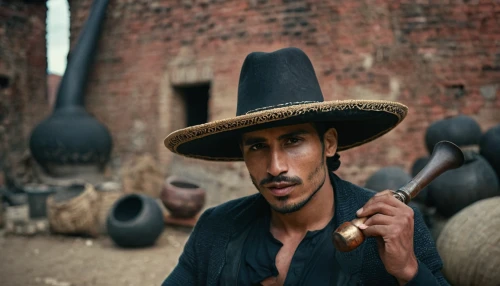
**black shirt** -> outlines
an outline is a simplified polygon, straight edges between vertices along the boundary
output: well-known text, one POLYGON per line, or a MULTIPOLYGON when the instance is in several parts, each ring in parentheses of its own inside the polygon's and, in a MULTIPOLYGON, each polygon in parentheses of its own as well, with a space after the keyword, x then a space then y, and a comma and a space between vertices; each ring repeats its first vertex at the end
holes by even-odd
MULTIPOLYGON (((297 248, 292 259, 284 285, 335 285, 344 284, 344 279, 337 261, 335 258, 335 248, 331 239, 332 232, 336 229, 337 225, 335 216, 326 227, 320 230, 312 231, 308 231, 305 237, 300 243, 297 248)), ((260 282, 269 277, 279 275, 275 263, 276 256, 283 244, 272 235, 270 231, 270 211, 267 215, 261 216, 250 226, 251 230, 244 244, 239 273, 239 285, 260 285, 260 282)))

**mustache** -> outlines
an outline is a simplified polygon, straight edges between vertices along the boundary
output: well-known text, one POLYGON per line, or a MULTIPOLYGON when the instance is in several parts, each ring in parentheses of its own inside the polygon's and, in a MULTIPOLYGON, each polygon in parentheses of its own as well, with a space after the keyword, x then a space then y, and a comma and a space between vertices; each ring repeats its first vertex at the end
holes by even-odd
POLYGON ((268 177, 260 181, 259 185, 261 186, 272 183, 281 183, 283 182, 295 184, 302 184, 302 180, 298 177, 288 177, 284 175, 280 175, 276 176, 268 177))

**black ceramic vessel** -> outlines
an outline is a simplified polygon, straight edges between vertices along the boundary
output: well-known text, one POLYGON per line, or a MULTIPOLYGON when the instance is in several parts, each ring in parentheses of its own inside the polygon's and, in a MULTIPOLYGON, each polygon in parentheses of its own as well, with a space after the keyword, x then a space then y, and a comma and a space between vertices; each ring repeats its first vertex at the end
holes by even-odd
POLYGON ((478 145, 482 134, 480 126, 472 117, 463 115, 458 115, 439 120, 433 123, 427 128, 425 136, 425 143, 429 154, 432 153, 435 144, 443 140, 450 141, 461 147, 466 147, 476 145, 478 145))
POLYGON ((52 114, 35 127, 30 137, 30 149, 34 158, 47 173, 54 176, 70 176, 85 171, 89 168, 93 171, 101 172, 109 160, 112 147, 112 138, 107 128, 85 110, 84 101, 88 75, 92 64, 107 6, 109 0, 95 0, 91 8, 89 17, 79 37, 75 48, 71 51, 67 67, 58 90, 55 106, 52 114))
MULTIPOLYGON (((411 168, 411 176, 414 177, 422 170, 429 161, 430 157, 425 156, 417 159, 416 159, 411 168)), ((417 202, 421 203, 425 205, 430 206, 430 203, 428 199, 428 188, 426 185, 413 200, 417 202)))
POLYGON ((475 152, 470 151, 464 151, 465 159, 464 165, 459 168, 447 171, 438 177, 428 185, 428 198, 431 204, 436 207, 436 211, 441 215, 448 218, 473 203, 480 200, 500 195, 499 182, 495 172, 489 163, 482 156, 475 152))
MULTIPOLYGON (((403 169, 397 166, 391 166, 387 167, 384 167, 379 170, 370 176, 366 182, 365 187, 374 191, 379 192, 389 189, 390 190, 397 190, 406 184, 411 180, 411 176, 403 169)), ((419 210, 422 214, 425 222, 428 227, 431 226, 427 211, 423 202, 422 197, 426 195, 426 194, 421 193, 425 190, 421 190, 418 196, 413 199, 408 205, 419 210)))
POLYGON ((411 180, 411 177, 401 167, 391 166, 382 168, 369 177, 365 185, 366 188, 379 192, 387 189, 396 190, 398 189, 411 180))
POLYGON ((480 144, 480 154, 488 161, 495 171, 500 180, 500 124, 491 128, 481 137, 480 144))
POLYGON ((130 194, 124 196, 117 200, 111 208, 106 221, 107 230, 108 234, 115 244, 121 247, 144 247, 153 245, 156 241, 162 232, 164 227, 163 213, 158 203, 151 197, 141 194, 130 194))

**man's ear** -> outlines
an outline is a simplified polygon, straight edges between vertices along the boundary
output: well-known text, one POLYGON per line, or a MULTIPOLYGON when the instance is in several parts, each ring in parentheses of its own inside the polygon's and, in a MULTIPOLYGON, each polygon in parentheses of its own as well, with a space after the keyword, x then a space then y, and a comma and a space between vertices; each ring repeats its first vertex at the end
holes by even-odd
POLYGON ((338 142, 338 136, 337 132, 335 128, 330 128, 325 132, 324 137, 325 155, 328 157, 333 157, 335 154, 337 150, 338 142))

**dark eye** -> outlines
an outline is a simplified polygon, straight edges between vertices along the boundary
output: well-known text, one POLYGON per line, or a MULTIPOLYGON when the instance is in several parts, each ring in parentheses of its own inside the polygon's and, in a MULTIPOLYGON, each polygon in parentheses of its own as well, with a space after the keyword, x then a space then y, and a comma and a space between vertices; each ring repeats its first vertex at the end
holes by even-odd
POLYGON ((253 151, 258 150, 264 148, 264 144, 260 143, 259 143, 252 145, 250 148, 250 150, 255 150, 253 151))
POLYGON ((300 139, 296 138, 288 138, 285 144, 294 144, 300 141, 300 139))

